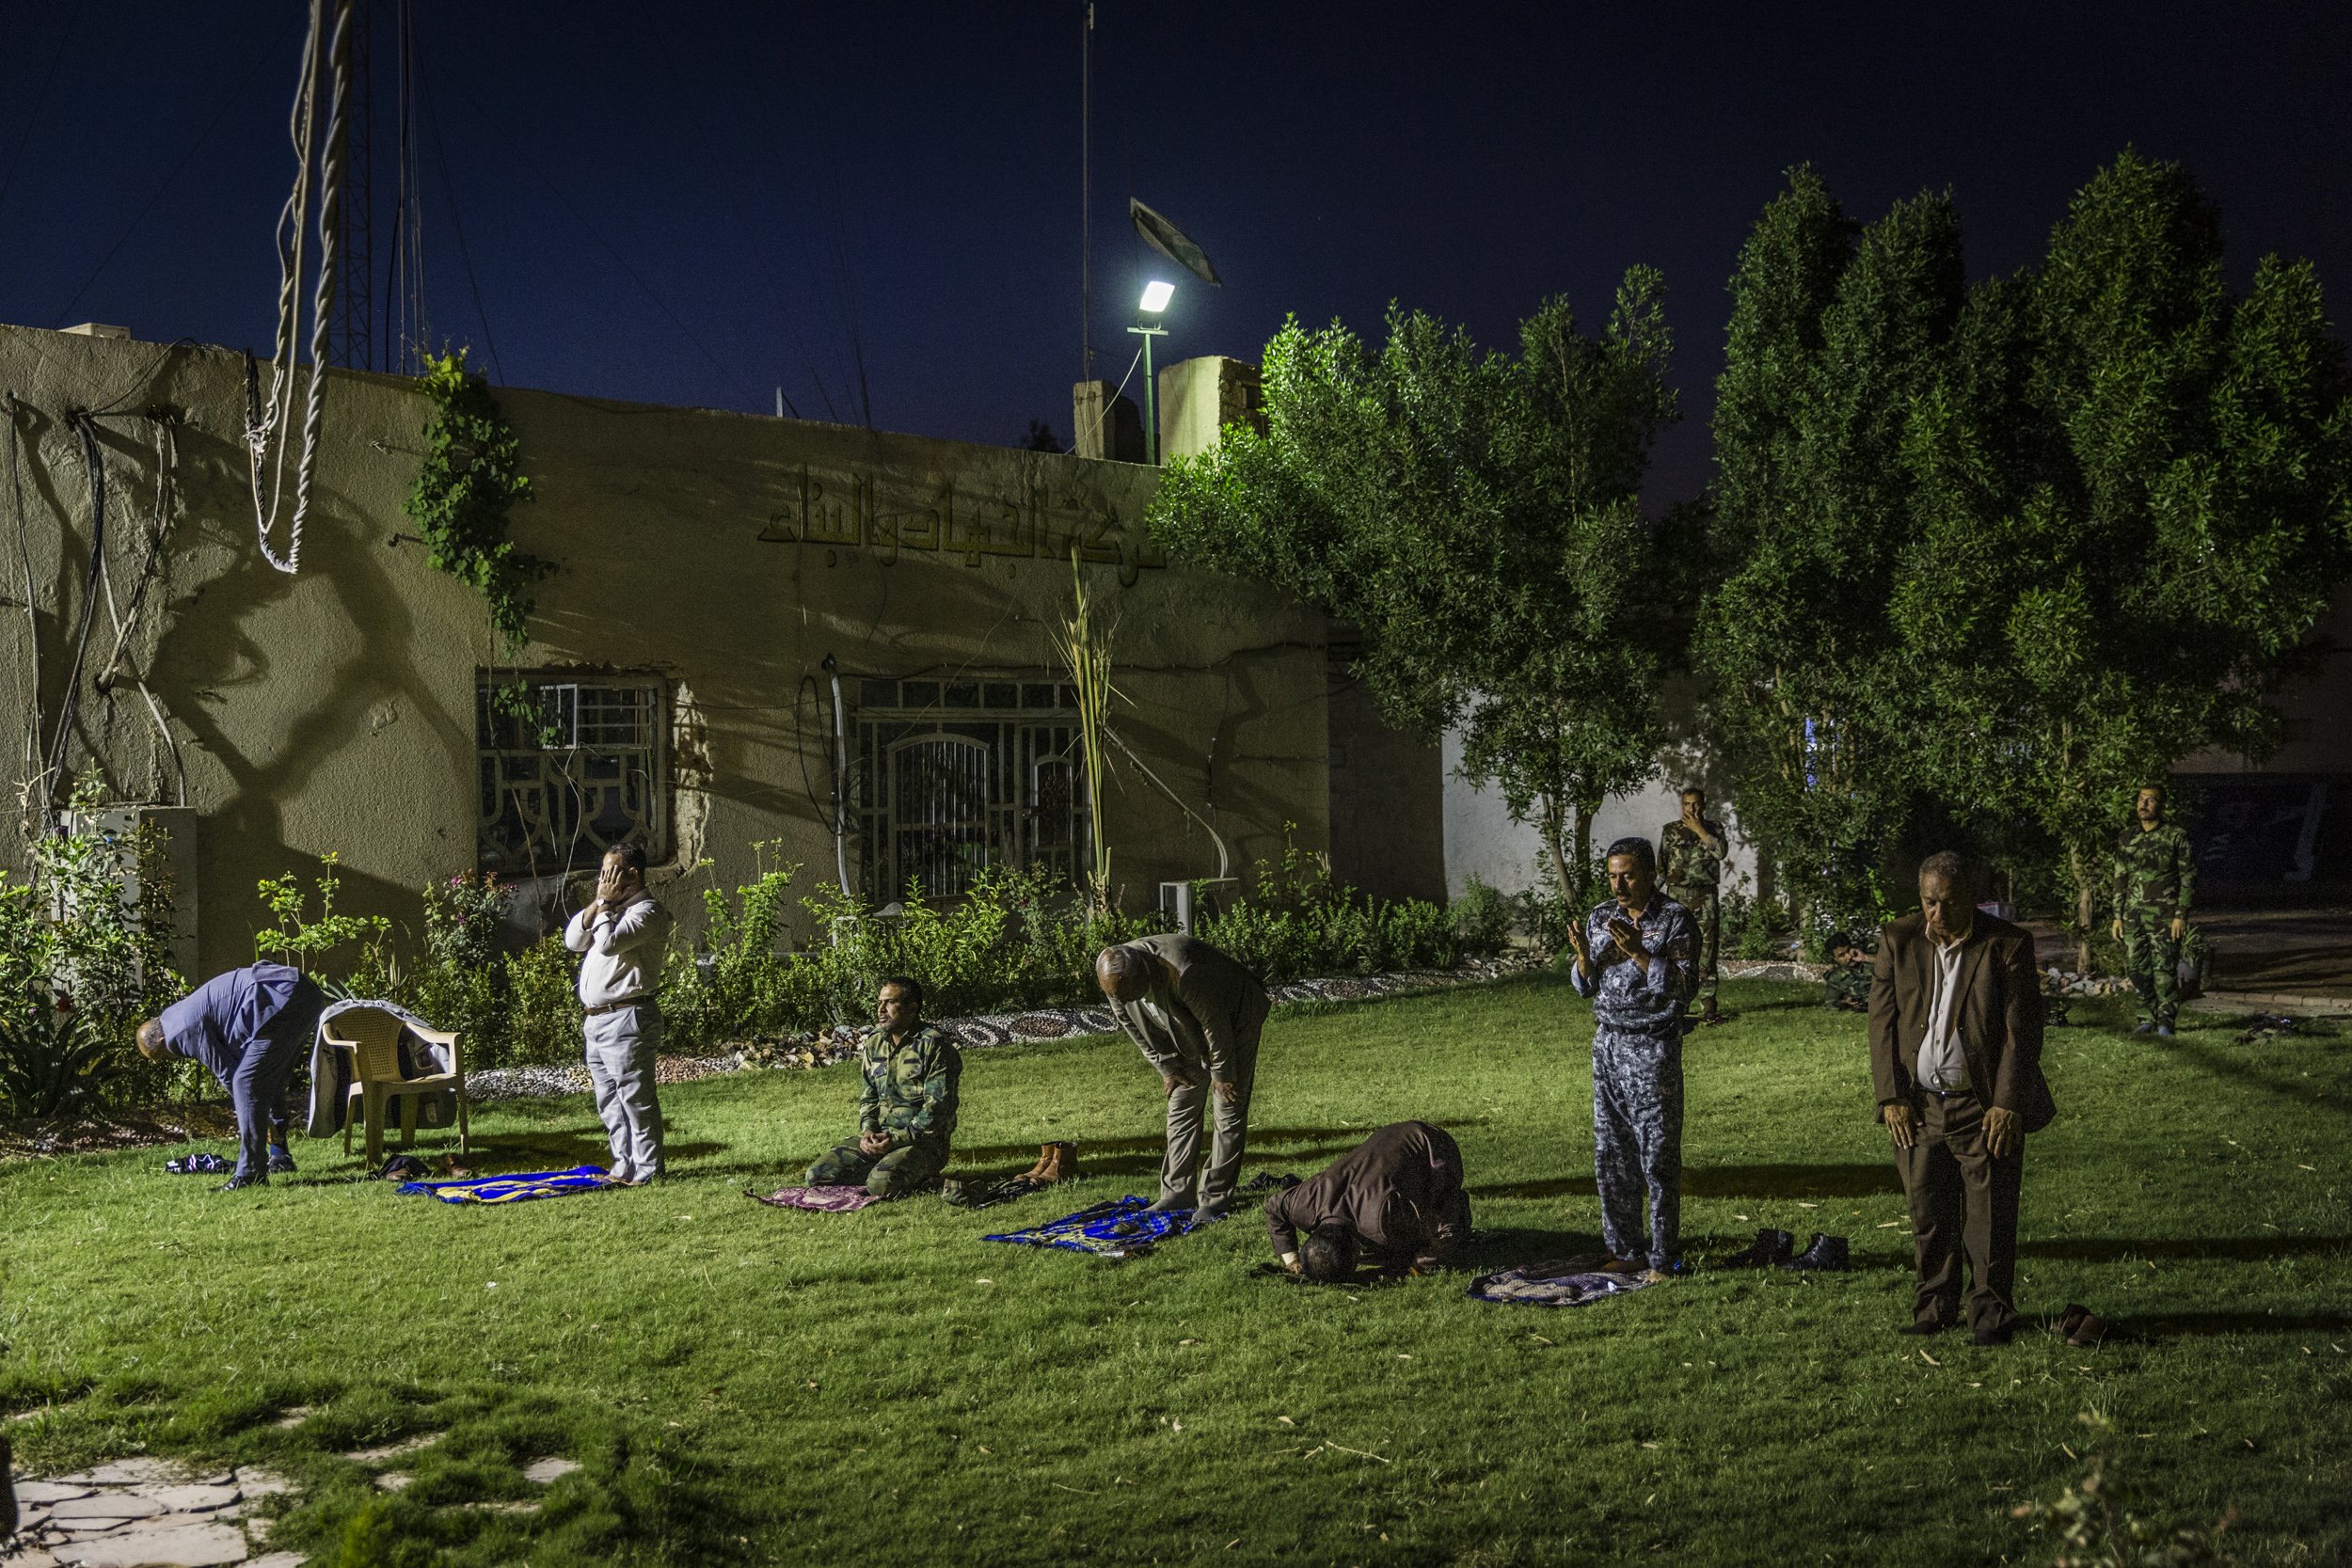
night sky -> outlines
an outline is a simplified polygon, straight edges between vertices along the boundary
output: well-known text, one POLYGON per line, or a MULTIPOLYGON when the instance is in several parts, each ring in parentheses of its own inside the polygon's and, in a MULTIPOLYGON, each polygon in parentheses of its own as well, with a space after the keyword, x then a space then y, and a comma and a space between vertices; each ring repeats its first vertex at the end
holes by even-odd
MULTIPOLYGON (((1498 345, 1544 294, 1565 291, 1596 325, 1624 266, 1647 261, 1665 272, 1687 419, 1661 449, 1653 499, 1692 494, 1708 477, 1706 421, 1737 245, 1791 162, 1813 160, 1854 216, 1930 186, 1956 192, 1977 277, 2032 262, 2071 192, 2124 146, 2187 164, 2222 207, 2238 283, 2265 250, 2312 258, 2340 317, 2352 292, 2352 6, 1588 7, 1152 6, 1101 0, 1094 37, 1095 372, 1117 379, 1132 356, 1132 300, 1147 274, 1180 281, 1161 356, 1255 356, 1286 313, 1374 333, 1391 298, 1459 322, 1498 345), (1132 192, 1190 231, 1228 280, 1221 291, 1189 283, 1136 242, 1124 214, 1132 192)), ((475 5, 413 0, 427 303, 433 340, 467 343, 498 382, 643 401, 770 411, 778 382, 802 415, 937 435, 1012 444, 1041 417, 1067 438, 1078 355, 1080 0, 1018 5, 475 5)), ((0 321, 51 327, 95 318, 159 341, 180 337, 267 350, 277 274, 271 230, 292 177, 286 122, 303 20, 299 4, 0 3, 0 321)), ((376 337, 394 203, 393 0, 374 0, 376 337)))

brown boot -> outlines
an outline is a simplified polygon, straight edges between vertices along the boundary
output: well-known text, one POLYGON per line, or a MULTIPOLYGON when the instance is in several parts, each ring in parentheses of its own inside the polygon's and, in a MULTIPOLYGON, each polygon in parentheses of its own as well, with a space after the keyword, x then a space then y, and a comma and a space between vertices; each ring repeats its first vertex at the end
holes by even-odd
POLYGON ((1043 1184, 1052 1184, 1076 1178, 1078 1174, 1075 1142, 1058 1142, 1047 1146, 1039 1179, 1043 1184))
POLYGON ((1049 1143, 1041 1146, 1041 1153, 1035 1164, 1025 1171, 1012 1180, 1041 1182, 1047 1180, 1045 1173, 1058 1145, 1049 1143))

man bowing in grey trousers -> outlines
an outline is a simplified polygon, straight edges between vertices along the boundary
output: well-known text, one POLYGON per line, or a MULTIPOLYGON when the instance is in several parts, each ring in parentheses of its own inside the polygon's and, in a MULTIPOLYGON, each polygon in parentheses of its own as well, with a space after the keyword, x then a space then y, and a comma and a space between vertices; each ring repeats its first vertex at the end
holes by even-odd
POLYGON ((585 1058, 612 1157, 608 1179, 617 1184, 642 1186, 663 1174, 662 1126, 656 1087, 657 1053, 663 1026, 656 997, 670 917, 644 889, 645 855, 640 844, 625 843, 609 848, 600 866, 596 898, 572 917, 564 935, 568 950, 583 955, 577 990, 584 1009, 585 1058))
POLYGON ((1207 943, 1181 934, 1161 934, 1105 948, 1097 956, 1096 979, 1126 1031, 1163 1079, 1168 1101, 1166 1149, 1156 1211, 1192 1208, 1202 1220, 1220 1217, 1231 1208, 1246 1142, 1247 1117, 1260 1037, 1270 1006, 1263 982, 1240 962, 1207 943), (1200 1168, 1200 1137, 1204 1110, 1211 1098, 1216 1102, 1213 1149, 1200 1168), (1196 1171, 1200 1178, 1197 1208, 1194 1196, 1196 1171))

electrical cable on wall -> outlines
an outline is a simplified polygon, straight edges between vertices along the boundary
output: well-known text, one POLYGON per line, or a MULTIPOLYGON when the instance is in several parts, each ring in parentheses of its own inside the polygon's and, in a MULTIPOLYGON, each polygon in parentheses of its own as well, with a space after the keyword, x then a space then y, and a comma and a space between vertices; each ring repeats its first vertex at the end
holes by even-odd
MULTIPOLYGON (((176 471, 176 418, 166 411, 152 415, 156 436, 157 489, 145 556, 133 590, 127 613, 116 605, 111 580, 106 585, 106 604, 118 635, 112 652, 91 685, 102 693, 109 692, 117 668, 121 668, 132 633, 138 624, 150 586, 158 576, 175 495, 172 482, 176 471)), ((185 768, 161 704, 136 668, 124 671, 142 697, 174 771, 177 805, 185 806, 188 799, 185 768)))
POLYGON ((330 37, 324 0, 311 0, 300 79, 290 119, 290 135, 297 159, 296 176, 278 225, 277 239, 281 267, 269 391, 261 397, 248 367, 247 448, 258 539, 264 558, 275 569, 291 575, 298 570, 302 536, 315 468, 328 357, 336 247, 342 203, 353 40, 351 30, 353 0, 338 0, 330 37), (294 375, 300 333, 300 287, 306 273, 306 251, 314 205, 319 252, 310 336, 311 363, 283 559, 271 541, 287 500, 285 465, 293 441, 287 430, 294 406, 294 375), (331 77, 323 148, 319 144, 321 78, 331 77))
MULTIPOLYGON (((45 726, 41 704, 41 675, 36 583, 29 546, 29 529, 24 507, 20 454, 19 401, 12 390, 7 394, 9 482, 17 530, 29 655, 29 694, 24 757, 28 777, 40 774, 42 764, 41 738, 45 726)), ((38 797, 40 812, 39 831, 45 835, 51 820, 51 793, 44 785, 29 792, 38 797)))

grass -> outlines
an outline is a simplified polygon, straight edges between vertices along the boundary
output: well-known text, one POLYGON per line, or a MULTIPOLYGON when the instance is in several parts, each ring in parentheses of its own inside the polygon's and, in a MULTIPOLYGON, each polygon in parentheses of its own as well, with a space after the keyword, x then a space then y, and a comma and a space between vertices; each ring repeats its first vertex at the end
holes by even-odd
MULTIPOLYGON (((2090 1353, 2033 1331, 2006 1350, 1895 1337, 1910 1299, 1905 1211, 1870 1103, 1860 1022, 1817 1009, 1802 988, 1727 985, 1737 1022, 1689 1042, 1685 1225, 1694 1259, 1730 1251, 1764 1224, 1851 1236, 1856 1272, 1833 1277, 1713 1273, 1570 1312, 1477 1305, 1457 1275, 1362 1291, 1316 1290, 1251 1274, 1268 1249, 1253 1213, 1123 1264, 985 1243, 977 1237, 1151 1185, 1159 1084, 1118 1038, 971 1054, 957 1169, 1021 1169, 1043 1138, 1076 1138, 1088 1176, 1063 1195, 970 1216, 926 1198, 836 1217, 768 1211, 738 1190, 779 1183, 850 1126, 854 1081, 843 1071, 754 1073, 666 1090, 674 1177, 665 1186, 472 1212, 393 1195, 324 1143, 297 1148, 303 1179, 235 1197, 159 1175, 160 1151, 0 1164, 0 1407, 43 1412, 15 1424, 21 1467, 39 1474, 136 1449, 276 1465, 306 1488, 272 1541, 349 1562, 771 1561, 1480 1563, 1611 1561, 1965 1564, 2050 1560, 2056 1548, 2009 1513, 2080 1477, 2088 1410, 2113 1421, 2105 1451, 2153 1518, 2210 1524, 2236 1509, 2229 1548, 2247 1564, 2352 1560, 2347 1116, 2352 1117, 2352 1038, 2302 1037, 2253 1049, 2204 1018, 2169 1043, 2128 1035, 2112 1009, 2052 1035, 2047 1060, 2060 1117, 2028 1145, 2020 1306, 2032 1314, 2084 1301, 2130 1335, 2090 1353), (426 1431, 442 1441, 395 1463, 416 1481, 386 1497, 343 1450, 426 1431), (584 1461, 530 1516, 451 1506, 534 1494, 518 1466, 551 1451, 584 1461)), ((1278 1012, 1263 1045, 1248 1170, 1312 1170, 1381 1122, 1413 1116, 1449 1125, 1464 1148, 1486 1261, 1525 1259, 1593 1245, 1587 1008, 1541 975, 1475 990, 1278 1012)), ((476 1134, 516 1166, 594 1158, 594 1113, 578 1098, 485 1112, 476 1134)))

